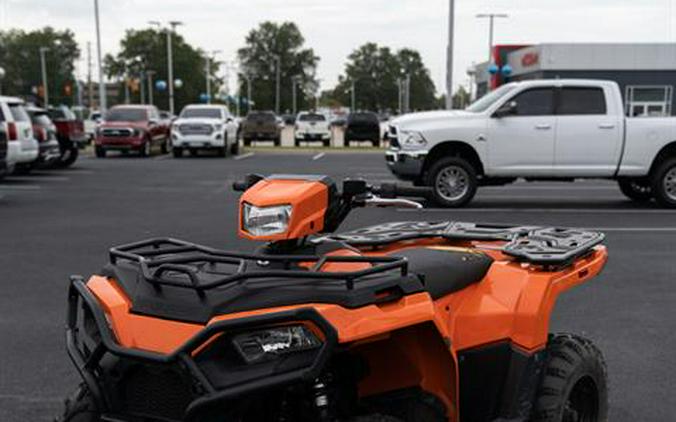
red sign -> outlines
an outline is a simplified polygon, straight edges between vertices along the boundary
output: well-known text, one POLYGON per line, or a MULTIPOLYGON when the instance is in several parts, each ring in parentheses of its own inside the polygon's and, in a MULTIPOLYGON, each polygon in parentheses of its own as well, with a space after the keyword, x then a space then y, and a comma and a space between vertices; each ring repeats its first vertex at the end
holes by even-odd
POLYGON ((535 65, 539 63, 539 54, 536 52, 531 52, 524 54, 521 60, 521 63, 523 67, 530 67, 535 65))

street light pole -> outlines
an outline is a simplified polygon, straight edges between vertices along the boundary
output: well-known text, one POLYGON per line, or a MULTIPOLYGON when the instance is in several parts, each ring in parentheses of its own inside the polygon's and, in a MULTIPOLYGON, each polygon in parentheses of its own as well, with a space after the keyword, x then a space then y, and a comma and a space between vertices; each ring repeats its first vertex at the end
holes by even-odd
POLYGON ((108 101, 106 97, 106 87, 103 81, 103 65, 101 59, 101 26, 99 23, 99 0, 94 0, 94 13, 96 20, 96 58, 98 63, 99 69, 99 111, 102 113, 106 111, 108 101))
POLYGON ((40 47, 39 49, 41 66, 41 70, 43 90, 43 106, 48 109, 49 103, 49 93, 48 86, 46 65, 45 58, 45 52, 49 51, 49 48, 45 47, 40 47))
POLYGON ((148 101, 150 105, 154 105, 153 94, 153 76, 156 72, 152 70, 147 70, 146 73, 148 88, 148 101))
POLYGON ((293 78, 292 83, 292 114, 296 116, 297 110, 297 78, 293 78))
POLYGON ((211 69, 210 71, 211 65, 211 55, 215 56, 217 54, 221 52, 221 50, 214 50, 206 54, 206 67, 205 71, 206 75, 206 88, 207 100, 207 104, 211 104, 211 69))
POLYGON ((353 113, 356 112, 356 93, 355 88, 356 90, 356 84, 354 80, 352 80, 351 83, 351 110, 353 113))
POLYGON ((275 77, 276 81, 275 100, 275 110, 276 114, 280 114, 281 91, 280 93, 281 87, 281 56, 277 54, 274 54, 273 57, 275 61, 276 65, 276 72, 275 77))
POLYGON ((447 58, 446 93, 446 109, 451 110, 453 107, 453 103, 452 99, 453 95, 453 56, 454 34, 454 0, 449 0, 448 33, 447 58))
POLYGON ((477 14, 476 17, 479 18, 485 18, 489 19, 489 56, 488 58, 489 62, 493 62, 493 50, 494 28, 494 22, 495 18, 508 18, 509 15, 502 13, 484 13, 482 14, 477 14))

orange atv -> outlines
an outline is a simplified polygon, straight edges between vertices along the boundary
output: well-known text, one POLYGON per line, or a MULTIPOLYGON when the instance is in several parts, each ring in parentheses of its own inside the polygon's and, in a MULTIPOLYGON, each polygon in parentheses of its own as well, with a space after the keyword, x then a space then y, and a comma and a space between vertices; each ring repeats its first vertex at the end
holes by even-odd
POLYGON ((597 276, 608 258, 600 233, 555 228, 490 226, 451 222, 414 222, 388 223, 337 235, 331 234, 353 208, 365 206, 419 206, 397 196, 420 196, 420 190, 392 185, 373 187, 360 180, 345 180, 341 193, 327 177, 278 175, 265 178, 252 175, 234 187, 245 192, 240 199, 240 236, 268 242, 254 253, 228 252, 173 239, 153 239, 110 249, 110 263, 88 280, 72 276, 67 325, 67 350, 84 382, 68 400, 59 422, 138 422, 157 421, 242 422, 273 421, 371 422, 512 421, 591 422, 607 420, 606 368, 601 354, 591 341, 573 334, 552 335, 548 332, 550 316, 559 293, 597 276))

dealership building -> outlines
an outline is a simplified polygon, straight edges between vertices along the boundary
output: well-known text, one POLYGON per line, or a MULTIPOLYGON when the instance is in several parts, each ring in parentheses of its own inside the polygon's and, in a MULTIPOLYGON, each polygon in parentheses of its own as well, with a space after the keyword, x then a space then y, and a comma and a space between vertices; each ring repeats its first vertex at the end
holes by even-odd
POLYGON ((626 114, 632 116, 659 116, 672 115, 676 107, 673 91, 676 84, 676 44, 631 44, 597 43, 562 44, 521 45, 498 45, 494 47, 492 62, 487 62, 477 65, 471 72, 474 78, 476 96, 480 97, 488 91, 508 82, 541 79, 601 79, 614 81, 619 84, 625 104, 626 114))

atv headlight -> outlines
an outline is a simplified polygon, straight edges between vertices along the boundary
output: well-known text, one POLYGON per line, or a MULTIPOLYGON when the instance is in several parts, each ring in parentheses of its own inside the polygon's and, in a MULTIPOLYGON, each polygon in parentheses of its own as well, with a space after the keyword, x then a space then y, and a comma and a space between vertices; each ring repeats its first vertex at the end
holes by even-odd
POLYGON ((289 223, 291 217, 292 207, 288 205, 264 207, 259 207, 245 203, 243 210, 243 229, 254 236, 263 236, 281 234, 287 231, 289 223))
POLYGON ((322 345, 322 341, 310 330, 306 327, 302 325, 295 325, 270 328, 258 331, 244 333, 236 335, 232 338, 232 342, 235 348, 246 362, 248 364, 270 360, 283 355, 316 349, 322 345))
POLYGON ((412 148, 423 147, 427 145, 427 142, 422 133, 415 131, 402 131, 400 136, 401 142, 402 147, 407 148, 412 148))

